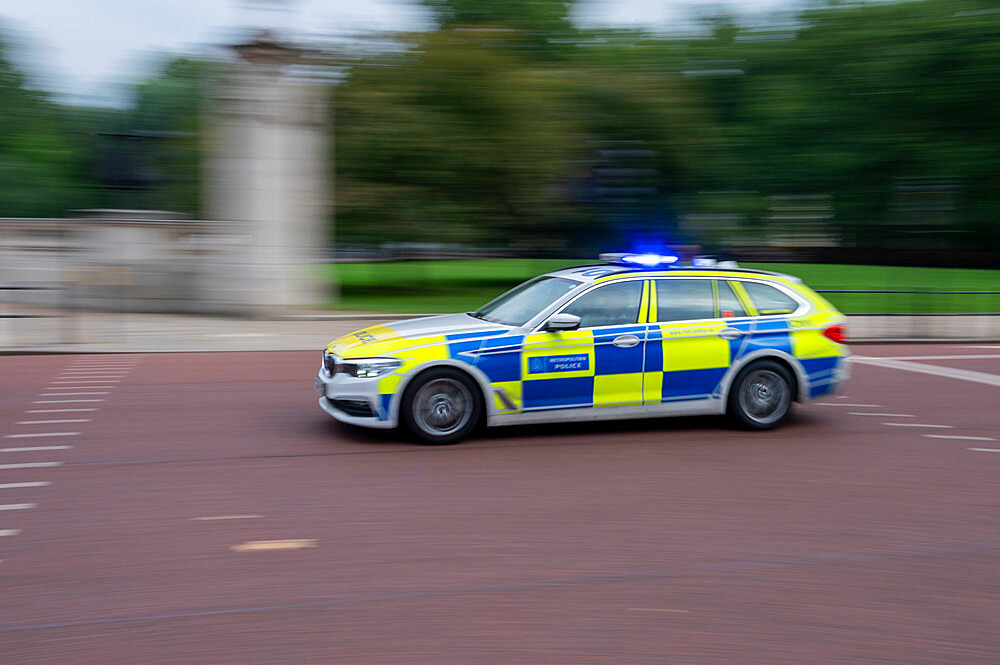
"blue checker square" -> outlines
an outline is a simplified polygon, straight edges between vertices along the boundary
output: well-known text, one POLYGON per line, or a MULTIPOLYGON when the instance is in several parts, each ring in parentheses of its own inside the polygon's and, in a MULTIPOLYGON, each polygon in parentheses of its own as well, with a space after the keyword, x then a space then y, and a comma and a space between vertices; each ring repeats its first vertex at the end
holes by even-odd
POLYGON ((791 343, 789 333, 789 327, 787 321, 783 320, 770 320, 766 321, 757 321, 755 327, 754 333, 749 346, 756 348, 765 348, 781 350, 791 355, 791 343))
POLYGON ((553 408, 573 406, 592 406, 594 385, 594 377, 579 377, 577 378, 561 378, 530 380, 523 381, 522 386, 524 408, 553 408))
POLYGON ((666 400, 704 396, 714 393, 728 368, 710 368, 706 369, 669 371, 664 373, 662 388, 662 398, 666 400))
POLYGON ((641 341, 645 337, 645 326, 628 326, 618 328, 602 329, 599 333, 595 333, 595 374, 600 375, 622 374, 629 373, 639 373, 643 371, 643 350, 644 344, 640 343, 633 347, 625 348, 616 347, 612 343, 614 339, 621 335, 630 334, 637 336, 641 341))

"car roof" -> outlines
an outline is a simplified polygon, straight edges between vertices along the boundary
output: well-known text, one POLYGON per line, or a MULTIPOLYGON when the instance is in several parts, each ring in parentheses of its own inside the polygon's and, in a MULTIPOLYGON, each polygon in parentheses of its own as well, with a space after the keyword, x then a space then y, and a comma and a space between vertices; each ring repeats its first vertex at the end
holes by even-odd
POLYGON ((689 276, 732 277, 760 277, 781 279, 797 283, 802 281, 799 278, 778 272, 741 268, 679 266, 664 268, 638 268, 608 263, 576 265, 546 274, 550 276, 568 278, 588 283, 603 282, 629 277, 643 276, 650 277, 676 277, 689 276))

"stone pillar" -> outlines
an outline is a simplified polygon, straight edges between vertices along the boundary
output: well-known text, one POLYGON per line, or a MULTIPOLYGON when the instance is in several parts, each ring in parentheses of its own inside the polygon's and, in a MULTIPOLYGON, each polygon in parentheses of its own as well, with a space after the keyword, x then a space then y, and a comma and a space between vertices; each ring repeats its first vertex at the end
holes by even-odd
POLYGON ((261 32, 251 40, 230 47, 237 57, 228 68, 209 109, 205 192, 209 218, 233 222, 246 239, 230 264, 232 295, 242 302, 233 303, 250 315, 266 316, 317 305, 326 297, 318 276, 318 266, 311 263, 329 245, 328 142, 326 96, 329 88, 293 72, 305 52, 261 32))

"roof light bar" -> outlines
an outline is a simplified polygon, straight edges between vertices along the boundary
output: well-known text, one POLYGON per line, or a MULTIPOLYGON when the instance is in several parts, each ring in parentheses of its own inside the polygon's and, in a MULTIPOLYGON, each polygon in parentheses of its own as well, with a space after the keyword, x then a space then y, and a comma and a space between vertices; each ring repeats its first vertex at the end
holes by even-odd
POLYGON ((672 265, 678 261, 680 257, 673 255, 664 255, 648 253, 639 254, 621 253, 604 253, 599 256, 599 260, 607 262, 628 265, 635 265, 649 268, 672 265))

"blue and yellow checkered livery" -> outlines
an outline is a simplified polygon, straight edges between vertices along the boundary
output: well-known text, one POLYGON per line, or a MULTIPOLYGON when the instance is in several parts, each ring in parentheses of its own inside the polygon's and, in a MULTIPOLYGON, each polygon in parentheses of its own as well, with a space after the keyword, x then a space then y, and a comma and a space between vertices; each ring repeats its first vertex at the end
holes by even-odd
POLYGON ((624 407, 651 408, 660 405, 710 402, 724 405, 729 383, 738 369, 753 359, 768 358, 786 364, 796 380, 798 399, 812 399, 832 392, 845 375, 846 347, 825 335, 823 331, 846 320, 831 304, 792 278, 741 271, 676 269, 660 271, 593 269, 581 292, 625 280, 642 282, 641 301, 634 322, 566 331, 529 330, 500 326, 457 332, 439 331, 427 335, 427 326, 400 325, 376 326, 342 337, 329 345, 327 351, 342 358, 391 357, 402 361, 398 369, 378 380, 377 420, 391 420, 407 381, 423 369, 443 363, 466 368, 481 386, 488 416, 494 418, 546 411, 624 407), (657 301, 660 280, 709 280, 712 296, 703 303, 706 315, 692 320, 660 320, 664 308, 657 301))

